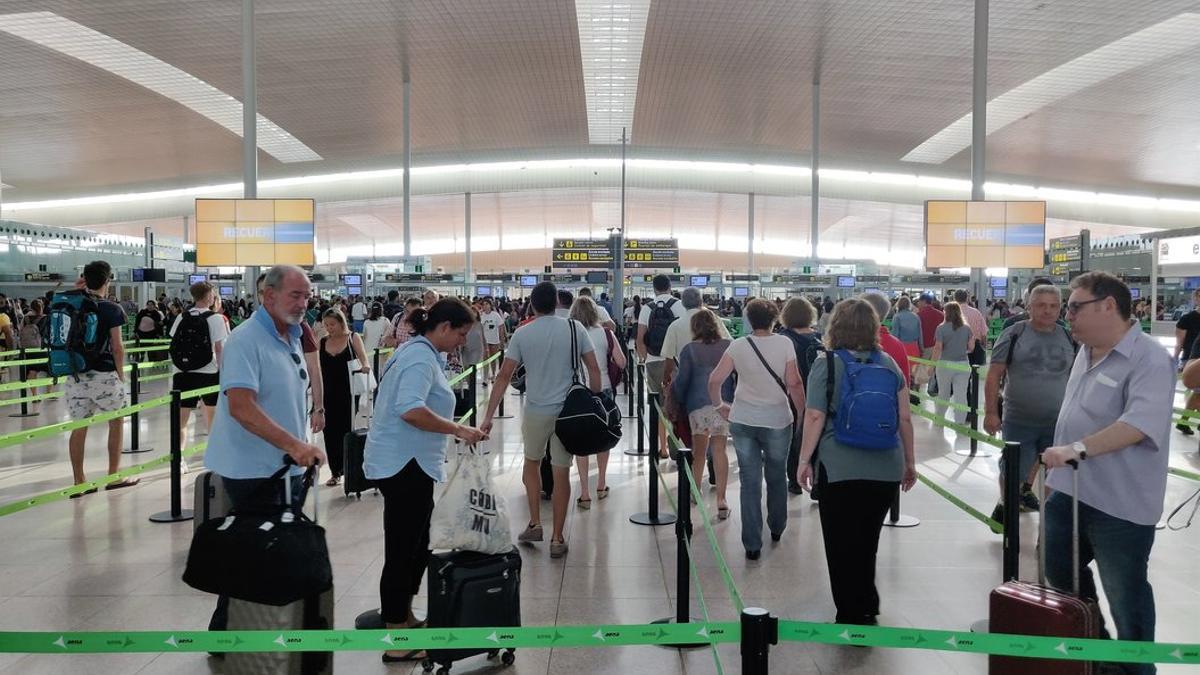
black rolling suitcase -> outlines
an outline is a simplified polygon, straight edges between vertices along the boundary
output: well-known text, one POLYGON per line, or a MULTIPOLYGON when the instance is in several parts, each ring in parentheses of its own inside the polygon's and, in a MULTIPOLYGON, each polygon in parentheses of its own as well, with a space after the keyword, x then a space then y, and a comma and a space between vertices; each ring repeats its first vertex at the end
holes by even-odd
MULTIPOLYGON (((431 556, 427 573, 428 606, 427 625, 431 628, 472 627, 520 627, 520 578, 522 562, 519 552, 514 548, 507 553, 491 554, 463 551, 436 553, 431 556)), ((508 649, 501 655, 499 649, 429 649, 423 665, 425 672, 432 671, 436 663, 439 675, 448 675, 452 662, 485 653, 492 659, 499 655, 504 665, 511 665, 515 659, 514 650, 508 649)))
POLYGON ((343 449, 344 455, 343 472, 344 470, 343 480, 344 494, 349 498, 352 494, 357 498, 361 499, 361 493, 374 487, 373 482, 366 478, 364 470, 364 452, 368 429, 357 429, 347 433, 344 439, 343 449))

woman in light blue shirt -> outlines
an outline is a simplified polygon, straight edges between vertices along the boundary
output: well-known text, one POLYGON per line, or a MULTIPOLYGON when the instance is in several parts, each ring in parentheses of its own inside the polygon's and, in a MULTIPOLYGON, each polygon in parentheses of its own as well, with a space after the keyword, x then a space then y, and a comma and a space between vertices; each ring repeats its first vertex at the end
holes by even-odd
MULTIPOLYGON (((445 375, 445 358, 442 354, 462 347, 474 323, 474 314, 464 302, 455 298, 438 300, 430 309, 417 308, 405 316, 415 336, 398 348, 383 369, 365 449, 364 466, 366 477, 374 481, 384 498, 385 562, 380 583, 381 615, 388 628, 412 628, 421 626, 411 612, 412 599, 418 592, 429 558, 429 528, 433 507, 433 483, 443 481, 448 435, 471 444, 486 438, 477 428, 459 424, 452 418, 455 398, 445 375)), ((383 662, 423 660, 423 650, 395 650, 384 653, 383 662)))

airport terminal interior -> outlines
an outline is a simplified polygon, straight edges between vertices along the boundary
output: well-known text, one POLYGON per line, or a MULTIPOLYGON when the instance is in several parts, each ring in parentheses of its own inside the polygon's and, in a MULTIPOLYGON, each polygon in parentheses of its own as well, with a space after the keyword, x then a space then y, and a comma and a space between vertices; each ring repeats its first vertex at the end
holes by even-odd
MULTIPOLYGON (((1200 396, 1186 368, 1200 348, 1200 6, 1195 0, 931 0, 899 3, 876 0, 0 0, 0 673, 732 673, 813 674, 1077 672, 1182 673, 1200 668, 1200 523, 1200 396), (183 579, 235 516, 201 511, 248 497, 218 495, 252 455, 282 460, 302 446, 325 456, 303 506, 323 529, 333 583, 285 606, 233 596, 227 625, 212 631, 217 596, 183 579), (1039 525, 1070 510, 1040 512, 1033 473, 1001 470, 1027 429, 1046 428, 1046 456, 1076 458, 1085 519, 1124 531, 1085 528, 1087 558, 1106 632, 1053 625, 1039 569, 1039 525), (611 396, 581 397, 607 414, 607 471, 590 448, 547 496, 537 458, 560 447, 533 431, 568 400, 553 314, 584 320, 611 396), (847 350, 856 315, 898 347, 909 369, 878 367, 901 387, 865 393, 892 404, 882 454, 855 455, 852 400, 854 355, 825 382, 804 382, 847 350), (520 571, 446 601, 453 560, 495 565, 506 553, 446 552, 419 538, 430 515, 408 471, 432 483, 435 463, 454 479, 432 486, 434 523, 460 516, 456 541, 495 538, 481 522, 505 524, 520 571), (746 434, 782 431, 762 411, 820 396, 817 467, 862 478, 798 485, 775 445, 746 434), (660 393, 681 372, 706 379, 719 357, 738 371, 732 410, 660 393), (423 577, 407 625, 382 621, 385 554, 423 577), (684 464, 704 429, 727 436, 727 495, 684 464), (872 595, 870 574, 844 571, 869 558, 875 526, 848 526, 870 500, 885 510, 872 573, 879 604, 850 613, 848 596, 872 595), (1022 326, 1061 338, 1074 351, 1034 376, 1051 357, 1014 341, 1022 326), (748 348, 785 339, 786 375, 748 348), (703 367, 717 336, 704 337, 695 309, 733 342, 703 367), (912 489, 896 489, 911 414, 912 489), (1129 529, 1147 540, 1140 573, 1113 551, 1134 549, 1129 529), (458 640, 476 653, 451 658, 421 633, 458 640), (805 362, 795 328, 829 348, 805 362), (193 326, 200 326, 204 367, 188 367, 193 326), (421 401, 409 402, 421 363, 433 364, 421 401), (879 455, 894 459, 895 477, 869 478, 879 455), (663 332, 686 320, 672 359, 663 332), (1003 390, 1006 426, 988 421, 1003 390), (380 456, 408 457, 377 477, 380 456), (242 638, 270 650, 247 658, 242 638), (299 333, 318 342, 302 360, 299 333), (566 505, 561 542, 551 526, 566 505)), ((813 408, 792 412, 790 452, 802 455, 813 408)))

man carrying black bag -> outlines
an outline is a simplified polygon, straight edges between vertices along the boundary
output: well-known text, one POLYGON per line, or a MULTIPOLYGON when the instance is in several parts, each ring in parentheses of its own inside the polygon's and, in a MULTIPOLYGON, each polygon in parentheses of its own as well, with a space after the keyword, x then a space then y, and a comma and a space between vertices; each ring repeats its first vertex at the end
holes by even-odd
MULTIPOLYGON (((206 467, 220 476, 234 512, 258 512, 283 506, 286 493, 298 511, 304 504, 308 487, 298 478, 306 467, 326 463, 324 451, 306 440, 306 393, 310 381, 300 345, 301 324, 310 294, 310 284, 305 272, 298 267, 283 265, 271 268, 265 278, 261 307, 231 333, 225 343, 220 383, 221 391, 205 456, 206 467), (264 486, 284 463, 285 454, 297 464, 290 470, 290 487, 278 479, 275 486, 264 486)), ((227 629, 229 597, 221 596, 209 627, 211 631, 227 629)))

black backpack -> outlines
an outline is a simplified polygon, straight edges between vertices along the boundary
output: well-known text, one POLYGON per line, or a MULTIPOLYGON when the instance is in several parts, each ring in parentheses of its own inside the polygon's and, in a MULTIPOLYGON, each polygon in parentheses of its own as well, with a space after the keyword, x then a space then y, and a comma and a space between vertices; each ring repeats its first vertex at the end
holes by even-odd
POLYGON ((192 372, 210 364, 213 359, 213 347, 207 320, 215 313, 208 310, 197 315, 188 310, 182 314, 179 323, 171 340, 170 351, 173 363, 182 372, 192 372))
POLYGON ((644 341, 649 353, 656 356, 661 355, 661 350, 668 328, 677 318, 672 308, 678 299, 672 298, 666 301, 656 301, 651 304, 647 330, 644 337, 644 341))
POLYGON ((806 386, 812 366, 819 354, 823 353, 825 349, 817 334, 801 335, 790 329, 784 328, 778 332, 792 341, 796 356, 798 369, 806 386))
POLYGON ((594 393, 581 382, 575 321, 568 320, 571 336, 572 384, 555 424, 555 433, 567 451, 574 456, 588 456, 611 450, 621 439, 621 413, 614 400, 605 393, 594 393))

